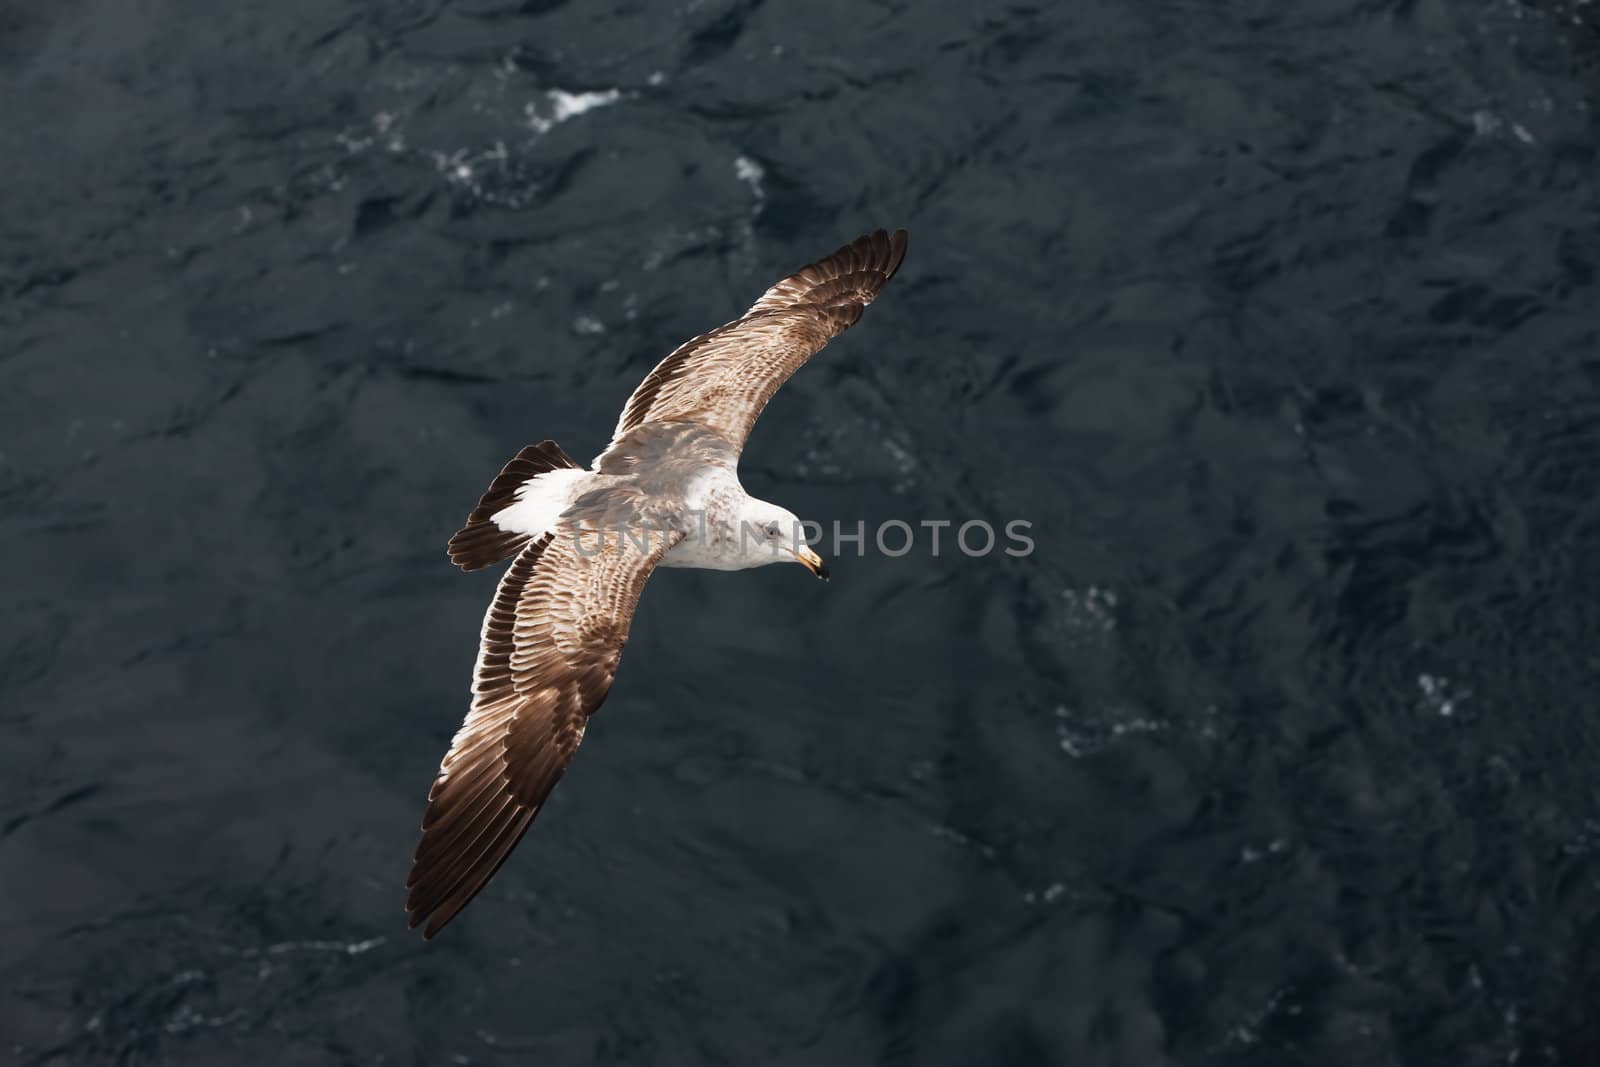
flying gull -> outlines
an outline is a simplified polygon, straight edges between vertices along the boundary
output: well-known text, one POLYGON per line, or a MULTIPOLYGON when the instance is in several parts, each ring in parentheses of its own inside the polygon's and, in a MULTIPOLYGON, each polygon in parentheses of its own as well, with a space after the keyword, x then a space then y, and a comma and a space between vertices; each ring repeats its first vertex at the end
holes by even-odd
POLYGON ((470 708, 433 783, 407 888, 409 924, 431 939, 483 888, 522 837, 570 762, 590 716, 604 700, 612 683, 641 590, 657 565, 735 570, 796 561, 824 580, 829 574, 790 511, 747 494, 737 478, 738 457, 759 414, 784 381, 830 340, 854 324, 903 261, 908 233, 877 230, 779 281, 740 318, 682 344, 653 369, 629 398, 608 447, 585 470, 550 439, 525 448, 503 468, 449 544, 450 559, 465 571, 512 559, 483 621, 470 708))

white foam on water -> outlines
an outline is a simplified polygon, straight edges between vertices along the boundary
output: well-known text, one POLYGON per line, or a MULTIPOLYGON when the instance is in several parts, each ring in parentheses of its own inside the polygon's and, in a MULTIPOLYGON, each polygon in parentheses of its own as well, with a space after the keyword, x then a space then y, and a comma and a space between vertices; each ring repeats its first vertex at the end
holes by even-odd
POLYGON ((735 178, 749 187, 759 209, 764 202, 766 196, 763 185, 766 172, 761 164, 747 156, 741 155, 734 160, 735 178))
POLYGON ((1418 676, 1417 681, 1421 699, 1419 703, 1422 710, 1429 711, 1446 718, 1454 716, 1460 705, 1471 693, 1465 690, 1457 691, 1448 677, 1423 673, 1418 676))
POLYGON ((1245 845, 1240 851, 1240 862, 1244 864, 1251 864, 1259 861, 1267 856, 1280 854, 1287 849, 1287 842, 1281 838, 1274 838, 1268 842, 1265 848, 1258 848, 1252 845, 1245 845))
POLYGON ((917 484, 915 473, 919 465, 915 456, 905 447, 891 437, 885 437, 881 443, 882 450, 891 460, 899 477, 890 487, 891 493, 903 494, 914 488, 917 484))
POLYGON ((1104 634, 1112 632, 1116 627, 1116 611, 1119 599, 1117 593, 1113 590, 1091 585, 1084 589, 1064 588, 1061 593, 1063 604, 1062 625, 1069 631, 1104 634))
POLYGON ((1066 891, 1063 882, 1054 882, 1038 892, 1031 890, 1026 891, 1022 894, 1022 898, 1025 903, 1031 905, 1038 903, 1051 904, 1060 898, 1066 891))
POLYGON ((621 100, 623 95, 621 91, 615 88, 599 91, 589 91, 573 93, 558 89, 545 91, 541 102, 530 102, 525 106, 524 113, 528 126, 537 133, 545 134, 558 125, 596 109, 614 104, 621 100))
POLYGON ((1131 714, 1126 711, 1113 708, 1098 716, 1083 716, 1064 705, 1057 705, 1054 712, 1058 748, 1070 758, 1079 759, 1098 753, 1118 741, 1129 736, 1161 733, 1169 727, 1165 722, 1131 714))

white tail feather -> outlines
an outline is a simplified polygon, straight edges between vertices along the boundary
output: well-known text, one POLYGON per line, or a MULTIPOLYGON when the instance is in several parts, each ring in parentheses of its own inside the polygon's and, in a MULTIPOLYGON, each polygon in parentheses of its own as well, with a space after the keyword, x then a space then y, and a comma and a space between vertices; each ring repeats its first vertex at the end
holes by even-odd
POLYGON ((554 529, 561 515, 585 489, 594 472, 582 469, 563 468, 544 472, 530 479, 517 490, 516 501, 492 515, 491 521, 503 530, 537 537, 554 529))

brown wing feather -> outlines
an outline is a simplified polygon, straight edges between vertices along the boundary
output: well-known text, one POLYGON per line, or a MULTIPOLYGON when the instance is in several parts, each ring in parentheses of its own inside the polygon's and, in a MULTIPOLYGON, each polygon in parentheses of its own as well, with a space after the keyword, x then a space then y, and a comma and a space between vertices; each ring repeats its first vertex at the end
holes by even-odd
POLYGON ((642 382, 626 405, 613 437, 613 444, 644 423, 682 419, 699 422, 742 447, 760 412, 782 384, 828 341, 854 324, 901 264, 907 247, 908 232, 879 230, 861 237, 776 283, 741 318, 691 340, 666 357, 642 382))
POLYGON ((410 927, 426 924, 423 937, 432 938, 484 887, 518 842, 565 771, 582 738, 587 720, 609 692, 642 587, 659 559, 682 535, 653 534, 646 549, 611 532, 604 543, 566 527, 528 545, 503 577, 484 621, 471 710, 456 736, 433 785, 407 889, 410 927))

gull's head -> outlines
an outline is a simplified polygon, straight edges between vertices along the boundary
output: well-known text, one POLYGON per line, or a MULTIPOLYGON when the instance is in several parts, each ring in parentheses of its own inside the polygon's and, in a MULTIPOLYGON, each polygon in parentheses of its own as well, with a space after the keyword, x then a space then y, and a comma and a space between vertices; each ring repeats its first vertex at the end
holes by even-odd
POLYGON ((739 550, 757 566, 769 563, 796 562, 804 566, 820 579, 827 580, 830 572, 823 560, 807 543, 804 526, 800 519, 786 509, 761 501, 753 501, 743 518, 739 550))

